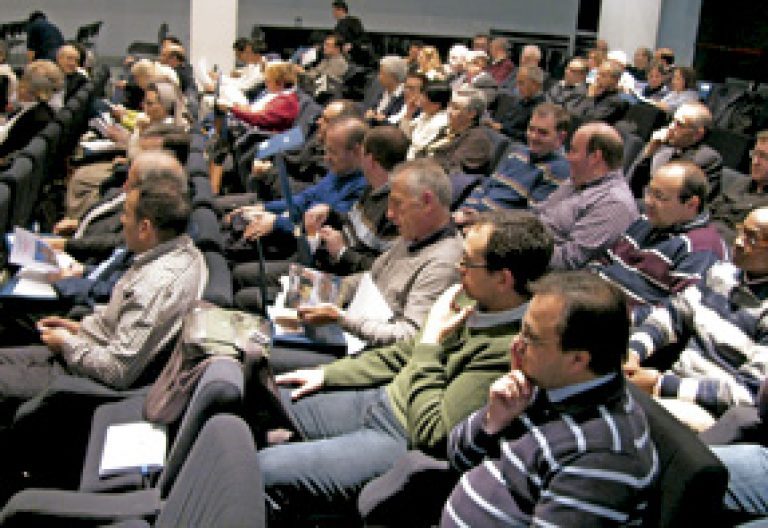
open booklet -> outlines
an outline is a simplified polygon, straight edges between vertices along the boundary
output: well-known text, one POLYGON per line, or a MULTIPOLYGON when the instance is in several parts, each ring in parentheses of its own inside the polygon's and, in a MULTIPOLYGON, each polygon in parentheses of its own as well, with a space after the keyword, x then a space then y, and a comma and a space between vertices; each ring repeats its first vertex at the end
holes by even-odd
POLYGON ((63 252, 57 252, 46 242, 45 238, 20 227, 15 227, 13 234, 7 234, 7 243, 10 248, 9 262, 22 267, 3 289, 2 294, 11 296, 30 297, 45 299, 55 299, 57 294, 45 276, 49 273, 68 267, 75 263, 71 256, 63 252))
MULTIPOLYGON (((276 344, 295 345, 316 345, 345 350, 347 354, 357 354, 366 346, 366 342, 345 331, 338 324, 331 324, 318 326, 301 324, 297 311, 298 306, 313 306, 326 303, 339 305, 340 301, 351 297, 344 291, 345 283, 339 277, 295 264, 291 264, 288 276, 281 277, 282 290, 273 306, 268 307, 269 316, 275 324, 275 340, 276 344)), ((370 273, 364 273, 346 310, 352 316, 364 315, 368 319, 387 321, 393 316, 393 312, 372 280, 370 273)))
POLYGON ((128 473, 140 473, 147 474, 159 471, 164 467, 167 448, 167 434, 165 426, 146 422, 133 422, 109 426, 106 432, 99 469, 99 477, 105 477, 128 473))

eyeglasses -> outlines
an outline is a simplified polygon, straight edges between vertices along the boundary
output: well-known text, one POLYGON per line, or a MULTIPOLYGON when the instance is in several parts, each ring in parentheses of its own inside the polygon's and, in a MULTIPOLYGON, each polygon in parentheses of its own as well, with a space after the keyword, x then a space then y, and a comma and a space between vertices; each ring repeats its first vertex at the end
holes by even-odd
POLYGON ((763 248, 768 247, 768 242, 761 237, 759 233, 754 230, 746 228, 748 227, 741 223, 736 225, 736 231, 737 239, 741 239, 746 244, 753 247, 761 247, 763 248))
POLYGON ((750 158, 754 160, 756 158, 762 161, 767 162, 768 162, 768 153, 766 152, 755 150, 750 150, 749 153, 750 158))
POLYGON ((696 128, 696 125, 692 123, 687 123, 678 118, 672 120, 672 124, 677 127, 691 129, 696 128))
POLYGON ((480 269, 487 269, 488 266, 487 263, 474 263, 470 262, 464 257, 457 262, 457 267, 467 269, 473 269, 471 268, 480 269))
POLYGON ((541 346, 548 342, 552 342, 552 339, 547 339, 537 336, 531 334, 530 331, 525 328, 523 328, 517 336, 517 339, 525 345, 526 347, 531 346, 541 346))

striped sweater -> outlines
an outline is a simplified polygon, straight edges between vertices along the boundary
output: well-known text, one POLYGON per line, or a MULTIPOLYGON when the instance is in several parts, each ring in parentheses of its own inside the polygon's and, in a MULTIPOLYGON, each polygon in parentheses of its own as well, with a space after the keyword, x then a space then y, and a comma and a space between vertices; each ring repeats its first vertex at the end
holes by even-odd
POLYGON ((602 277, 622 289, 627 298, 637 303, 659 304, 671 295, 701 281, 706 272, 714 263, 727 258, 728 251, 718 232, 710 223, 708 213, 702 213, 688 223, 662 230, 654 228, 645 216, 641 216, 627 230, 605 253, 600 259, 589 266, 602 277))
POLYGON ((509 154, 502 162, 494 174, 487 178, 483 179, 461 206, 481 211, 501 209, 525 209, 544 200, 563 182, 567 180, 570 174, 569 164, 561 154, 553 152, 540 156, 533 155, 528 148, 524 147, 509 154))
POLYGON ((673 397, 696 403, 716 415, 722 414, 728 407, 738 404, 753 405, 760 384, 768 372, 768 278, 747 282, 742 272, 732 264, 723 262, 713 265, 702 284, 689 287, 674 297, 662 308, 639 307, 635 311, 636 328, 630 340, 630 349, 643 361, 663 346, 684 341, 686 346, 671 369, 663 373, 656 387, 656 394, 662 397, 673 397))
POLYGON ((480 409, 454 428, 449 438, 449 459, 457 469, 465 471, 446 504, 441 521, 441 527, 542 526, 610 526, 639 525, 647 504, 648 493, 658 472, 658 458, 644 413, 626 389, 623 377, 614 375, 608 381, 559 400, 548 401, 541 389, 530 407, 497 436, 484 433, 481 425, 487 408, 480 409))

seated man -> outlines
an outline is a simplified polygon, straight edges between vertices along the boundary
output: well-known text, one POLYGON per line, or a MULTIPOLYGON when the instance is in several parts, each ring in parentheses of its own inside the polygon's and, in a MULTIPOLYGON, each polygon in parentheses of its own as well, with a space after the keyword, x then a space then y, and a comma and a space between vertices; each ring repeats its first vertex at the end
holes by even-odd
POLYGON ((220 78, 220 86, 224 87, 223 94, 234 89, 247 98, 247 94, 256 88, 264 82, 264 67, 266 63, 260 52, 258 44, 251 40, 243 37, 237 39, 233 45, 236 61, 241 66, 235 69, 228 75, 224 75, 214 72, 197 71, 197 77, 203 91, 209 93, 213 93, 216 86, 216 80, 220 78))
POLYGON ((56 56, 56 63, 64 74, 65 80, 62 103, 66 103, 89 79, 79 71, 80 52, 73 44, 65 44, 58 49, 56 56))
POLYGON ((577 106, 573 110, 575 115, 586 121, 602 121, 612 125, 623 118, 630 104, 624 99, 619 91, 619 82, 624 71, 623 65, 613 60, 605 60, 598 68, 595 82, 589 87, 586 98, 577 106))
POLYGON ((580 57, 576 57, 570 60, 564 72, 564 78, 552 86, 546 94, 546 99, 550 102, 562 106, 570 112, 574 111, 587 95, 586 77, 588 72, 588 65, 585 59, 580 57))
POLYGON ((706 176, 695 164, 685 161, 674 161, 660 167, 645 190, 645 214, 635 221, 621 237, 590 267, 602 277, 620 288, 632 302, 656 305, 690 285, 699 283, 714 263, 726 259, 728 250, 710 220, 706 208, 708 189, 706 176))
MULTIPOLYGON (((414 159, 418 157, 422 157, 431 144, 443 136, 448 125, 448 118, 447 107, 451 97, 451 91, 449 85, 442 81, 427 81, 421 91, 417 96, 417 109, 413 117, 407 112, 398 125, 411 141, 408 153, 408 159, 414 159)), ((419 78, 426 79, 420 74, 410 74, 405 84, 419 78)))
POLYGON ((714 223, 726 241, 730 243, 734 240, 736 227, 752 209, 768 205, 768 130, 757 133, 755 147, 751 152, 750 177, 746 178, 739 174, 722 173, 722 193, 713 200, 710 206, 710 212, 714 223))
POLYGON ((348 68, 348 63, 342 51, 342 47, 341 36, 334 34, 327 35, 323 42, 323 59, 313 68, 305 72, 313 79, 317 79, 322 76, 326 76, 330 79, 337 82, 341 82, 348 68))
MULTIPOLYGON (((397 235, 397 228, 387 217, 388 198, 390 193, 389 173, 396 165, 404 160, 408 143, 403 133, 392 125, 371 128, 366 134, 363 144, 362 169, 368 183, 359 200, 354 204, 349 212, 342 212, 324 203, 317 204, 308 210, 303 217, 307 233, 315 233, 319 245, 313 255, 312 268, 342 276, 368 270, 379 255, 391 247, 397 235)), ((262 277, 260 262, 238 264, 233 275, 236 292, 235 303, 239 308, 256 312, 261 311, 262 277)), ((290 260, 266 262, 264 273, 270 293, 279 291, 279 277, 289 273, 290 260)))
POLYGON ((365 118, 373 124, 398 124, 405 112, 404 84, 407 74, 408 67, 405 59, 395 55, 387 55, 380 60, 378 79, 383 89, 381 96, 372 107, 366 110, 365 118))
MULTIPOLYGON (((455 264, 459 259, 462 238, 451 221, 450 210, 451 189, 449 180, 440 167, 430 160, 414 160, 395 167, 392 175, 387 215, 398 228, 399 235, 390 248, 373 262, 370 272, 373 281, 380 291, 394 315, 387 321, 379 321, 346 313, 334 305, 300 308, 299 312, 305 324, 339 323, 343 328, 373 346, 386 345, 413 337, 421 327, 431 305, 438 296, 457 279, 455 264)), ((345 279, 348 291, 355 292, 363 274, 356 274, 345 279)))
POLYGON ((126 178, 122 186, 109 188, 103 195, 97 197, 99 190, 96 186, 92 191, 94 205, 86 209, 80 219, 65 217, 54 225, 54 234, 58 235, 47 240, 50 245, 56 249, 65 251, 78 260, 85 263, 93 263, 98 262, 109 256, 116 247, 123 244, 122 224, 120 219, 127 190, 138 183, 138 175, 149 173, 152 164, 164 163, 167 158, 169 164, 185 164, 189 149, 189 135, 177 126, 162 126, 148 131, 140 141, 141 153, 137 154, 128 167, 126 177, 124 165, 118 164, 111 168, 111 175, 107 177, 119 180, 118 174, 126 178), (174 153, 175 159, 164 156, 155 156, 150 154, 160 149, 164 149, 174 153))
POLYGON ((669 127, 655 131, 639 156, 627 172, 627 179, 635 197, 640 197, 652 174, 662 165, 669 161, 678 160, 692 161, 704 171, 709 181, 709 199, 712 200, 719 195, 722 164, 722 156, 703 142, 712 124, 712 116, 710 110, 702 103, 686 103, 677 110, 669 127))
POLYGON ((615 129, 604 123, 588 123, 577 130, 572 138, 570 150, 567 155, 571 172, 570 180, 563 183, 544 201, 533 205, 533 209, 554 235, 555 247, 551 267, 555 269, 578 269, 612 245, 638 216, 636 204, 621 173, 623 146, 621 137, 615 129))
POLYGON ((496 37, 490 43, 489 50, 491 61, 487 68, 488 72, 494 79, 498 85, 502 85, 515 70, 515 66, 509 57, 509 49, 510 45, 508 39, 501 37, 496 37))
POLYGON ((178 163, 172 170, 165 167, 151 170, 141 185, 128 192, 123 215, 124 232, 127 248, 136 254, 133 264, 118 282, 107 305, 79 322, 57 317, 43 318, 38 324, 41 339, 45 345, 0 350, 0 397, 6 401, 31 398, 46 387, 56 375, 67 374, 88 377, 116 389, 126 389, 150 381, 154 368, 153 361, 172 344, 180 328, 182 317, 194 301, 200 298, 207 279, 207 270, 203 256, 185 233, 190 210, 186 187, 182 186, 183 170, 178 163))
MULTIPOLYGON (((489 213, 468 230, 462 259, 458 262, 463 282, 445 291, 432 307, 424 330, 414 340, 402 340, 392 346, 370 350, 357 357, 341 359, 317 369, 297 371, 277 377, 277 383, 298 385, 291 394, 295 402, 288 404, 308 441, 274 446, 260 451, 258 455, 270 504, 282 520, 318 511, 352 512, 355 496, 366 482, 389 469, 408 448, 419 448, 442 457, 448 431, 472 410, 483 404, 490 382, 504 372, 511 337, 517 333, 528 298, 528 283, 544 273, 552 249, 551 239, 541 224, 529 213, 500 211, 489 213)), ((299 520, 291 519, 296 527, 301 525, 299 520)))
POLYGON ((424 151, 427 157, 431 157, 436 160, 447 174, 464 173, 486 174, 490 171, 491 145, 487 132, 479 126, 479 121, 485 111, 486 105, 481 93, 476 90, 461 90, 454 93, 448 108, 448 126, 442 136, 432 142, 424 151))
POLYGON ((699 429, 705 428, 730 407, 739 404, 754 405, 758 389, 768 370, 768 357, 765 353, 766 339, 766 314, 768 310, 766 279, 768 275, 768 208, 760 208, 750 213, 739 229, 733 248, 733 263, 723 262, 712 265, 702 284, 690 286, 670 299, 662 308, 638 307, 635 314, 637 326, 630 341, 630 358, 626 369, 630 380, 656 397, 683 421, 699 429), (639 366, 657 351, 670 344, 685 345, 671 368, 664 372, 639 366), (695 413, 701 416, 695 423, 685 417, 695 413), (703 408, 710 416, 701 413, 703 408))
POLYGON ((517 89, 516 95, 504 95, 500 94, 497 98, 497 106, 494 114, 495 122, 491 123, 492 128, 500 131, 517 143, 525 142, 527 127, 534 108, 545 100, 542 89, 544 78, 544 72, 538 66, 522 66, 517 69, 515 84, 517 89))
POLYGON ((523 320, 522 329, 512 347, 511 370, 491 385, 487 405, 457 425, 450 433, 448 454, 453 467, 466 472, 451 494, 442 514, 441 527, 469 526, 605 526, 641 524, 650 491, 658 471, 658 459, 643 409, 629 395, 620 369, 629 332, 629 322, 623 297, 616 289, 585 272, 551 274, 532 285, 533 298, 523 320))
MULTIPOLYGON (((361 169, 362 144, 367 128, 363 122, 354 118, 344 118, 336 121, 328 128, 325 139, 325 158, 329 166, 328 174, 316 184, 293 196, 293 205, 302 215, 313 206, 322 203, 342 212, 348 211, 362 193, 366 185, 361 169)), ((263 211, 258 204, 255 210, 245 209, 244 214, 248 221, 241 238, 246 242, 260 237, 268 259, 283 259, 292 255, 296 248, 293 220, 288 216, 288 205, 285 199, 263 203, 263 211)), ((229 259, 242 262, 255 259, 255 252, 250 244, 243 246, 238 242, 229 246, 228 255, 229 259)))
POLYGON ((567 134, 570 122, 570 116, 563 108, 547 103, 542 103, 534 109, 527 130, 527 146, 516 149, 505 159, 501 162, 495 173, 480 182, 454 215, 454 220, 461 225, 472 222, 479 211, 503 208, 525 209, 546 199, 560 184, 568 179, 570 172, 568 162, 562 154, 563 144, 567 134))

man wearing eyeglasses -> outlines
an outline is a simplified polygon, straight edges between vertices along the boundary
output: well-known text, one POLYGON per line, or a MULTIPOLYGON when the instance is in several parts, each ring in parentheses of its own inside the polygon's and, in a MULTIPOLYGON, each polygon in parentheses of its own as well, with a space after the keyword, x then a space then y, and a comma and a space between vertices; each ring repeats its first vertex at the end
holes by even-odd
POLYGON ((703 143, 712 124, 712 116, 710 110, 703 104, 697 102, 682 104, 675 113, 669 126, 655 131, 639 156, 627 173, 627 180, 635 198, 641 198, 644 189, 653 174, 668 161, 683 160, 691 161, 701 168, 707 176, 709 184, 709 200, 713 199, 719 194, 721 186, 722 156, 711 147, 703 143))
POLYGON ((353 500, 364 483, 388 470, 407 450, 416 448, 444 457, 447 434, 455 424, 485 403, 491 382, 508 370, 510 339, 518 332, 529 298, 528 283, 544 274, 552 252, 552 239, 545 228, 531 213, 499 211, 486 213, 467 232, 459 268, 462 284, 447 289, 433 305, 422 331, 413 339, 399 341, 391 346, 371 349, 356 357, 343 358, 317 369, 300 370, 277 376, 278 384, 297 386, 292 392, 283 388, 287 406, 309 440, 270 447, 258 452, 270 507, 279 506, 285 526, 301 526, 301 519, 289 519, 285 516, 331 511, 356 513, 353 500))
POLYGON ((703 283, 690 286, 658 308, 638 307, 634 315, 637 326, 630 340, 630 357, 625 369, 629 378, 641 388, 660 398, 660 402, 685 422, 697 429, 705 429, 730 407, 736 405, 754 405, 759 386, 768 371, 768 290, 768 208, 760 208, 750 212, 743 224, 737 225, 737 235, 732 248, 733 263, 721 262, 711 267, 703 283), (670 369, 663 372, 643 366, 652 362, 655 351, 674 344, 685 346, 670 369))
POLYGON ((730 171, 723 171, 722 181, 723 192, 711 203, 710 210, 713 221, 724 238, 730 243, 735 237, 736 224, 742 221, 747 213, 756 208, 768 205, 768 129, 757 133, 756 143, 750 154, 751 161, 749 178, 742 174, 730 171))
POLYGON ((600 276, 618 286, 633 303, 658 304, 669 296, 699 282, 713 264, 727 257, 727 247, 712 224, 706 209, 708 186, 706 177, 699 167, 688 161, 672 161, 659 168, 644 191, 645 214, 636 220, 619 239, 598 259, 589 265, 600 276))

